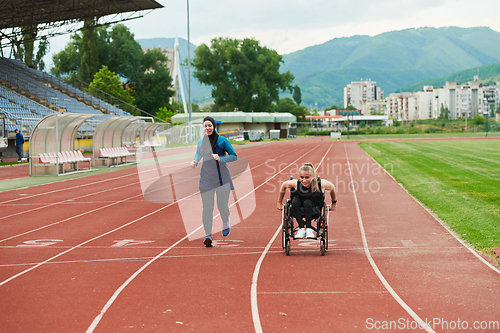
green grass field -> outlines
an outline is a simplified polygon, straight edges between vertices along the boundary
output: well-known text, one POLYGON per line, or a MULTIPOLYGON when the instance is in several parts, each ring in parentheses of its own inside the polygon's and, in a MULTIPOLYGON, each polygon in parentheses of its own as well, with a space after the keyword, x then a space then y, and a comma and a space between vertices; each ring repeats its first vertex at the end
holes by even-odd
POLYGON ((491 253, 491 248, 500 247, 500 140, 437 140, 435 141, 412 141, 368 142, 360 143, 361 147, 382 165, 392 164, 392 170, 388 170, 410 193, 436 214, 467 242, 477 249, 491 253))
MULTIPOLYGON (((348 140, 347 135, 342 135, 342 138, 340 140, 370 141, 371 140, 391 140, 424 139, 436 139, 459 138, 485 138, 485 133, 461 133, 458 132, 454 133, 438 133, 430 134, 432 133, 412 134, 382 134, 360 135, 351 135, 348 140)), ((488 132, 488 137, 500 137, 500 132, 488 132)))

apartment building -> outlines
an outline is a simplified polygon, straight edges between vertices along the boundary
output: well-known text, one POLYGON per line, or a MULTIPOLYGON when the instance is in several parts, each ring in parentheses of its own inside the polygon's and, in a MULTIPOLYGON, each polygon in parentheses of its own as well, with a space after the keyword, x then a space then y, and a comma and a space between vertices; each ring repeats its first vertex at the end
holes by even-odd
POLYGON ((442 106, 450 111, 448 117, 455 119, 465 117, 471 118, 478 114, 483 115, 487 112, 491 117, 500 105, 500 81, 493 85, 484 86, 480 84, 477 75, 472 81, 460 85, 455 82, 447 82, 442 88, 436 88, 432 86, 424 86, 423 91, 413 92, 392 93, 384 100, 380 99, 384 92, 376 86, 376 82, 368 80, 366 81, 352 82, 344 88, 344 106, 351 105, 356 107, 363 115, 384 114, 395 120, 406 121, 421 119, 434 119, 440 117, 442 106))
POLYGON ((394 93, 390 94, 386 100, 387 104, 387 115, 391 118, 400 121, 418 119, 414 117, 418 114, 416 98, 412 92, 403 92, 401 93, 394 93))
POLYGON ((376 86, 376 82, 368 79, 364 81, 353 81, 344 88, 344 106, 345 108, 350 105, 355 107, 358 109, 362 109, 362 105, 368 102, 375 101, 384 101, 384 94, 381 88, 376 86))
POLYGON ((381 115, 386 114, 387 104, 385 101, 370 101, 361 105, 361 113, 364 115, 381 115))

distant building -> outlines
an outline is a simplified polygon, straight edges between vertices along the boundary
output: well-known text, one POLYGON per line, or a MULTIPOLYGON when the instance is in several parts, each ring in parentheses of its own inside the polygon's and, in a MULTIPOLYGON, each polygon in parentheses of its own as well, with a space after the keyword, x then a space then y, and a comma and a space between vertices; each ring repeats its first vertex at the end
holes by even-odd
MULTIPOLYGON (((402 121, 408 120, 425 119, 433 119, 438 118, 441 114, 441 108, 447 108, 450 112, 448 117, 454 119, 465 117, 471 118, 478 114, 484 115, 486 111, 491 115, 492 111, 497 109, 500 104, 500 86, 498 82, 494 85, 484 86, 480 84, 477 75, 473 81, 463 84, 458 84, 455 82, 447 82, 442 88, 436 88, 432 86, 424 86, 423 90, 418 92, 406 92, 390 94, 386 99, 386 110, 385 114, 390 118, 402 121)), ((366 106, 363 114, 367 114, 366 106)))
POLYGON ((383 101, 384 99, 383 90, 376 86, 376 82, 369 79, 364 81, 353 81, 344 88, 344 107, 346 108, 350 105, 355 107, 358 109, 362 109, 363 104, 374 101, 383 101))
POLYGON ((413 93, 409 92, 403 92, 401 93, 393 93, 388 96, 387 101, 387 115, 391 118, 395 120, 402 121, 411 120, 415 119, 416 100, 413 93))
POLYGON ((363 104, 362 103, 361 111, 363 115, 381 115, 386 114, 387 105, 387 101, 370 101, 363 104))

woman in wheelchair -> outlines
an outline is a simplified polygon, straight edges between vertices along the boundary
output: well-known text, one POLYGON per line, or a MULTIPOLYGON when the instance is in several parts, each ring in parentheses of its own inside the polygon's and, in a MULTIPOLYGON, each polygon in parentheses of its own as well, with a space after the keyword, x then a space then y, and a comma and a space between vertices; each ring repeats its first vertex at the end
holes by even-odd
POLYGON ((325 197, 323 191, 330 191, 331 204, 329 207, 330 210, 335 210, 337 201, 336 196, 335 186, 327 180, 322 180, 318 181, 314 167, 311 163, 305 163, 299 169, 299 174, 300 178, 297 180, 293 179, 282 183, 280 190, 277 206, 278 209, 283 209, 283 199, 287 189, 290 189, 292 206, 291 209, 291 215, 296 218, 299 228, 294 238, 316 238, 312 228, 311 221, 319 216, 325 197))

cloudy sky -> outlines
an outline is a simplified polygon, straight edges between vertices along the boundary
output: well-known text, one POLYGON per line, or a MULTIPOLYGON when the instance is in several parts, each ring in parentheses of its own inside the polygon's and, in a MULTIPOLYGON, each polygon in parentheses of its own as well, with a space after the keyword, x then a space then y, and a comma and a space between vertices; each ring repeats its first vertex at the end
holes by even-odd
MULTIPOLYGON (((261 44, 275 50, 281 54, 289 53, 339 37, 348 37, 354 35, 367 35, 374 36, 383 32, 428 26, 433 27, 454 26, 465 27, 486 26, 500 33, 500 0, 316 0, 254 0, 250 1, 230 0, 190 0, 190 41, 197 45, 204 43, 209 44, 212 38, 221 36, 233 38, 241 38, 250 37, 259 40, 261 44)), ((151 12, 144 17, 125 23, 135 35, 136 39, 162 37, 179 37, 187 39, 187 0, 156 0, 165 7, 151 12)), ((50 54, 59 52, 69 40, 68 35, 52 39, 50 54)), ((46 62, 51 67, 51 55, 47 55, 46 62)))

